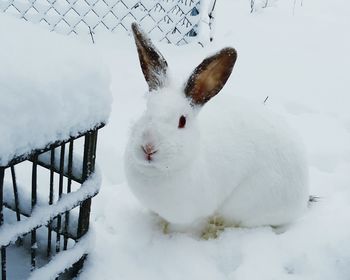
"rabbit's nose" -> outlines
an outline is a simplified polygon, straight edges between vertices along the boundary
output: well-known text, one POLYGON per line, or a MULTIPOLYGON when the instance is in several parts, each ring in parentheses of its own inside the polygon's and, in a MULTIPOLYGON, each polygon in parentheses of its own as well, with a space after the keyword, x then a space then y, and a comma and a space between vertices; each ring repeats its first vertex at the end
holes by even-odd
POLYGON ((141 146, 141 147, 145 155, 147 160, 150 161, 152 160, 152 156, 158 151, 154 149, 156 148, 151 144, 147 144, 143 146, 141 146))
POLYGON ((146 144, 144 147, 144 149, 145 153, 149 154, 153 152, 154 150, 154 146, 151 144, 146 144))

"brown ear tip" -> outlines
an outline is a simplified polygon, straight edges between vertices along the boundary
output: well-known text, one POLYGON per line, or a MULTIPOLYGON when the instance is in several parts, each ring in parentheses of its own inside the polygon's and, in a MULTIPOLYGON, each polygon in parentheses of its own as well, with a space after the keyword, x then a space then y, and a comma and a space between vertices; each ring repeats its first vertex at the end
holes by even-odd
POLYGON ((138 23, 134 22, 131 24, 131 28, 132 30, 134 35, 138 34, 139 32, 140 34, 140 27, 138 23))
POLYGON ((220 52, 221 54, 234 57, 235 58, 237 57, 237 53, 236 49, 235 49, 231 47, 227 47, 223 49, 220 52))

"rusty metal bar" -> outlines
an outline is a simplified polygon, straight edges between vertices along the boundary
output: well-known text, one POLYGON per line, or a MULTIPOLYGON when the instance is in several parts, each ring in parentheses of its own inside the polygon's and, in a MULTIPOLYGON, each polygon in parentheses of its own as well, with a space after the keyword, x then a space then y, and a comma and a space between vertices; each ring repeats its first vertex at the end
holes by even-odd
MULTIPOLYGON (((31 208, 33 212, 33 210, 37 202, 37 160, 37 156, 36 154, 33 158, 32 171, 32 187, 31 208)), ((31 270, 34 270, 36 267, 36 251, 37 247, 36 238, 36 229, 35 229, 31 231, 31 270)))
MULTIPOLYGON (((73 154, 74 144, 73 140, 69 143, 68 162, 68 176, 67 189, 67 193, 70 193, 71 191, 72 180, 69 178, 72 176, 73 162, 73 154)), ((69 211, 66 211, 65 215, 64 236, 64 248, 62 249, 66 250, 67 249, 68 241, 68 236, 69 218, 69 211)))
MULTIPOLYGON (((61 146, 60 157, 60 162, 59 181, 59 200, 62 196, 63 190, 63 176, 64 170, 65 150, 65 144, 62 144, 61 146)), ((57 216, 57 220, 56 233, 57 231, 56 238, 56 252, 59 252, 61 248, 61 234, 60 236, 61 230, 62 219, 61 215, 59 215, 57 216)))
MULTIPOLYGON (((87 133, 85 137, 84 147, 83 170, 83 177, 86 181, 90 175, 94 172, 95 166, 96 149, 97 143, 98 130, 96 129, 87 133)), ((79 238, 86 234, 88 230, 89 226, 90 213, 91 209, 91 198, 84 200, 80 207, 78 224, 77 237, 79 238)), ((73 272, 75 275, 82 269, 83 265, 86 255, 85 255, 73 266, 73 272)))
MULTIPOLYGON (((50 152, 50 165, 51 163, 50 174, 49 193, 49 205, 52 205, 53 203, 54 182, 54 175, 55 173, 53 167, 55 164, 55 150, 53 147, 50 152)), ((51 254, 52 238, 52 222, 51 220, 48 224, 47 251, 47 255, 49 258, 51 254)))
MULTIPOLYGON (((3 210, 3 189, 4 185, 5 169, 0 167, 0 228, 3 223, 4 223, 3 210)), ((3 246, 1 248, 1 272, 2 280, 6 280, 7 275, 6 270, 6 248, 7 247, 3 246)))

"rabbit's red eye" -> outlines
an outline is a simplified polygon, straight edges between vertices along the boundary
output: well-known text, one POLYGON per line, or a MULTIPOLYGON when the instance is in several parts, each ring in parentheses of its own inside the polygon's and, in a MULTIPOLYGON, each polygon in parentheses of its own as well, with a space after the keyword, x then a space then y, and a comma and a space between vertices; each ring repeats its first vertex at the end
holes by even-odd
POLYGON ((179 119, 179 121, 178 128, 184 128, 186 124, 186 117, 182 115, 179 119))

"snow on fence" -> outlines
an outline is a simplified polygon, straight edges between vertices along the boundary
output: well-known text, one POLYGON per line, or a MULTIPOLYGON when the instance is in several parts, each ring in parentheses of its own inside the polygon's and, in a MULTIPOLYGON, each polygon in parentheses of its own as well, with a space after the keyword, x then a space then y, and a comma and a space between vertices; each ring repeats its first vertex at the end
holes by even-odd
POLYGON ((54 30, 66 34, 81 34, 98 33, 106 30, 117 33, 120 32, 129 32, 131 23, 137 21, 150 34, 152 38, 180 45, 185 44, 189 42, 198 35, 199 29, 201 0, 94 0, 0 0, 0 11, 5 12, 35 23, 39 23, 48 27, 52 31, 54 30))

